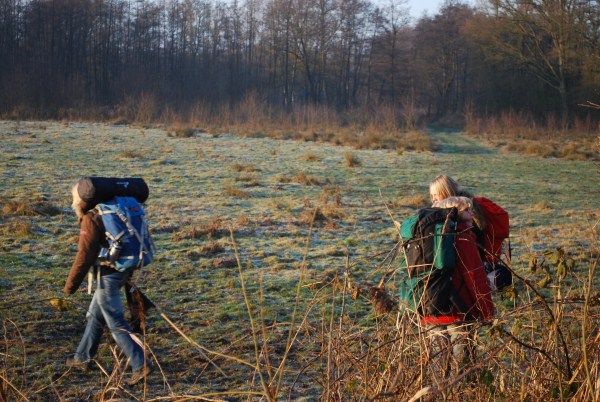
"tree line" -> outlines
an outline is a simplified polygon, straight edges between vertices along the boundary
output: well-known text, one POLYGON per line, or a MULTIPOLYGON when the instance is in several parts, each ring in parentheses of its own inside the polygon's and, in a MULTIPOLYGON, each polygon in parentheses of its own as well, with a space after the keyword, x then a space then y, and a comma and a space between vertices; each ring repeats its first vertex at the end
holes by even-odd
POLYGON ((482 116, 511 111, 527 112, 539 118, 551 115, 567 124, 576 116, 589 116, 592 111, 580 105, 600 99, 600 3, 594 0, 488 0, 476 7, 450 0, 436 14, 411 21, 405 3, 391 0, 387 3, 357 0, 0 0, 0 113, 29 109, 50 116, 61 110, 100 107, 111 108, 127 99, 151 96, 163 107, 184 111, 199 103, 212 106, 233 105, 251 95, 280 110, 291 110, 297 105, 326 105, 340 110, 388 104, 413 114, 417 110, 431 120, 466 112, 482 116))

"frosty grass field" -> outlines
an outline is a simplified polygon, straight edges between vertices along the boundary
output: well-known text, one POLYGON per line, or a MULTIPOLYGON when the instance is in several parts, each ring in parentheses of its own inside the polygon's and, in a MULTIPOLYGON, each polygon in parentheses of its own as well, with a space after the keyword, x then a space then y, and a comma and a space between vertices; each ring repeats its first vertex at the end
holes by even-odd
MULTIPOLYGON (((46 299, 59 296, 76 250, 78 229, 70 207, 70 186, 81 176, 143 176, 151 188, 147 211, 157 249, 157 260, 139 276, 137 283, 192 339, 212 350, 253 359, 250 327, 229 232, 230 227, 238 246, 251 304, 268 329, 274 355, 280 355, 287 336, 285 325, 293 308, 304 254, 307 268, 301 289, 301 304, 309 302, 317 285, 349 264, 349 275, 356 280, 377 284, 382 274, 398 264, 379 264, 398 239, 385 205, 399 221, 427 203, 428 180, 441 173, 449 174, 477 194, 491 198, 510 212, 514 269, 537 282, 540 274, 527 271, 529 256, 562 246, 577 263, 570 280, 576 288, 585 278, 594 225, 600 217, 600 168, 595 162, 548 159, 501 153, 459 133, 431 133, 441 147, 434 153, 398 152, 387 150, 357 150, 325 144, 197 133, 191 138, 171 138, 165 130, 86 123, 0 121, 0 315, 7 348, 0 357, 5 363, 4 374, 39 399, 52 398, 57 395, 86 398, 100 391, 107 381, 96 371, 84 375, 64 374, 64 360, 74 349, 84 327, 84 312, 90 297, 83 290, 70 298, 67 311, 52 310, 46 299), (355 167, 346 164, 350 152, 357 162, 355 167), (309 240, 310 220, 318 207, 309 240)), ((179 394, 244 389, 259 381, 251 371, 231 361, 215 359, 228 377, 205 365, 201 355, 154 314, 150 312, 147 340, 165 373, 150 378, 149 395, 167 394, 169 384, 179 394)), ((348 313, 368 327, 378 319, 364 299, 346 301, 348 313)), ((310 395, 321 387, 310 379, 316 375, 310 371, 300 376, 293 395, 310 395)), ((288 368, 294 374, 284 380, 289 387, 304 365, 300 356, 292 356, 288 368)), ((109 341, 102 343, 98 360, 110 368, 113 358, 109 341)), ((393 295, 399 272, 385 286, 393 295)), ((511 300, 496 300, 504 308, 511 308, 511 300)))

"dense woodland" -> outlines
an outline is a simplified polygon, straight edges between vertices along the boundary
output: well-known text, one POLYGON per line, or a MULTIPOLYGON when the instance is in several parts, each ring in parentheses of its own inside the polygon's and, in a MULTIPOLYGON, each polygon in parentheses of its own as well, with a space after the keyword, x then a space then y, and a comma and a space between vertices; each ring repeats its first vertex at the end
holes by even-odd
POLYGON ((199 104, 216 108, 236 104, 250 95, 278 110, 291 110, 298 105, 325 105, 340 110, 387 104, 426 116, 430 121, 466 112, 480 116, 496 115, 508 111, 525 112, 541 120, 550 118, 567 124, 575 118, 589 118, 593 110, 580 105, 588 101, 597 102, 600 98, 600 5, 598 1, 569 0, 489 0, 475 7, 457 2, 448 2, 435 14, 411 21, 407 7, 400 1, 336 0, 134 0, 0 0, 0 114, 35 112, 50 118, 65 110, 92 109, 112 111, 117 105, 149 98, 160 108, 184 112, 199 104))

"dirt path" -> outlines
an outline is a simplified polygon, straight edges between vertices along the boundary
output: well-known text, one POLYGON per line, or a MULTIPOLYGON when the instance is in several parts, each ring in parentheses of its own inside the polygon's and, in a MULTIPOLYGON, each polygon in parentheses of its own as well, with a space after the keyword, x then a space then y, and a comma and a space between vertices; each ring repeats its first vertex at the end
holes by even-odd
POLYGON ((476 139, 469 137, 458 131, 441 131, 431 130, 429 133, 432 138, 437 142, 439 147, 437 151, 438 153, 459 154, 472 154, 489 155, 499 153, 496 149, 486 146, 476 139))

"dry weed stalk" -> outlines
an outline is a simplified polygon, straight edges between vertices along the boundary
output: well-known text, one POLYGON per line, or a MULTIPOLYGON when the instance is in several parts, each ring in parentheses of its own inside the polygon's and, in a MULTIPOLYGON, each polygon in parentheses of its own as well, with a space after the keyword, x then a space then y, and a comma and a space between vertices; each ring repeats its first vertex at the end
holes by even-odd
MULTIPOLYGON (((343 399, 349 395, 358 400, 388 399, 393 400, 417 400, 421 397, 432 398, 482 400, 498 398, 546 400, 555 399, 596 400, 598 395, 598 354, 600 350, 599 323, 592 318, 600 305, 594 293, 594 279, 599 253, 595 246, 581 297, 570 293, 578 290, 564 280, 565 275, 557 268, 558 283, 553 289, 552 298, 544 294, 528 279, 515 272, 516 286, 522 286, 522 306, 506 311, 491 322, 478 328, 477 348, 478 360, 439 383, 433 383, 428 379, 431 368, 428 359, 428 328, 420 328, 418 314, 408 310, 399 310, 395 326, 386 315, 379 314, 388 309, 381 309, 372 327, 366 327, 358 320, 344 314, 345 308, 338 309, 339 303, 344 304, 346 291, 355 298, 375 296, 374 308, 381 307, 377 299, 381 287, 369 287, 337 275, 328 280, 333 286, 327 308, 323 310, 321 336, 311 338, 317 349, 326 351, 322 364, 326 368, 320 381, 325 399, 343 399), (579 337, 566 336, 565 331, 572 332, 575 328, 579 329, 579 337), (334 321, 341 325, 332 326, 334 321)), ((557 258, 556 267, 562 264, 557 258)), ((598 244, 596 235, 593 240, 598 244)))

